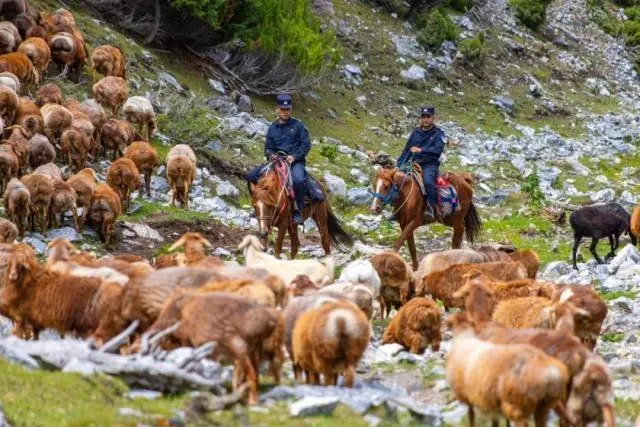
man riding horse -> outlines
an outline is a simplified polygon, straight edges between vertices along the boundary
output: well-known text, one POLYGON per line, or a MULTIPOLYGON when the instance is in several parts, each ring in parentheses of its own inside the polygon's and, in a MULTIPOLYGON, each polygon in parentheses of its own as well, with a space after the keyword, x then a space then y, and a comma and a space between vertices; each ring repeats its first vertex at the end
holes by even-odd
POLYGON ((433 219, 440 220, 440 215, 437 204, 437 192, 436 183, 440 161, 440 157, 443 151, 445 143, 445 133, 438 127, 434 125, 435 117, 435 107, 431 106, 427 106, 420 109, 420 126, 414 129, 410 136, 406 145, 397 163, 399 169, 404 169, 410 160, 421 166, 426 193, 425 202, 426 209, 425 216, 428 219, 433 219))
MULTIPOLYGON (((290 176, 295 196, 295 208, 293 220, 296 225, 301 225, 304 221, 302 213, 305 207, 305 196, 307 192, 307 173, 305 167, 306 157, 311 148, 308 131, 302 122, 292 117, 292 99, 290 95, 282 94, 277 96, 276 112, 278 117, 269 127, 266 135, 265 154, 266 159, 271 162, 280 155, 284 154, 290 166, 290 176)), ((251 170, 247 176, 249 183, 257 184, 267 165, 263 164, 251 170)))

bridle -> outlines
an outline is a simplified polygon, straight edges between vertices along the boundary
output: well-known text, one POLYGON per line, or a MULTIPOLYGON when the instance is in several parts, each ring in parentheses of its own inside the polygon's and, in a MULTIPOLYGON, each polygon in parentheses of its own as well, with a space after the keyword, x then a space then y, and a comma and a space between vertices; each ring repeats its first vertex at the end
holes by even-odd
POLYGON ((266 168, 265 174, 272 170, 277 174, 281 189, 276 200, 274 207, 276 210, 276 214, 266 215, 264 212, 265 202, 260 199, 257 205, 256 219, 259 221, 259 225, 260 225, 268 220, 267 234, 271 232, 272 227, 286 210, 286 203, 281 203, 285 194, 289 195, 288 183, 290 178, 290 165, 286 160, 283 153, 278 153, 277 157, 268 164, 266 168), (277 210, 277 206, 281 206, 279 210, 277 210))
MULTIPOLYGON (((369 193, 376 199, 382 201, 382 208, 388 204, 393 203, 400 193, 400 189, 404 187, 406 181, 419 166, 415 164, 410 159, 402 169, 396 168, 396 171, 401 171, 404 175, 402 182, 399 186, 391 180, 392 184, 390 190, 386 195, 376 192, 369 193)), ((411 186, 409 194, 404 199, 403 203, 396 209, 392 212, 395 214, 401 210, 408 201, 415 188, 415 183, 413 179, 411 179, 411 186)))

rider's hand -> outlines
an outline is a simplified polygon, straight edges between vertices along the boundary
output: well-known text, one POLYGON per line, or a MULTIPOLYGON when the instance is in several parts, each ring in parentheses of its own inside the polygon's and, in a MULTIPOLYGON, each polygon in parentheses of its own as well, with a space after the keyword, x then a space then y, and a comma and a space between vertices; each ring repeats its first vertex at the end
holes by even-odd
POLYGON ((410 150, 413 153, 420 153, 421 151, 421 149, 417 147, 413 146, 415 147, 411 147, 410 150))
POLYGON ((295 161, 295 157, 291 155, 288 155, 287 158, 288 163, 291 164, 295 161))
POLYGON ((278 157, 277 154, 272 154, 269 156, 269 160, 271 161, 275 161, 277 158, 278 157))

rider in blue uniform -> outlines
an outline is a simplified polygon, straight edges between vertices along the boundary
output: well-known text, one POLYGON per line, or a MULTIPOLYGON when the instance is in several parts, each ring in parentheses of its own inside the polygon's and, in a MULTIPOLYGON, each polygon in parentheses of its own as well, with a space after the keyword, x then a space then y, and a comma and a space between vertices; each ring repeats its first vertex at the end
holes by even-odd
POLYGON ((445 134, 441 129, 434 125, 435 115, 435 107, 430 106, 420 108, 420 126, 414 129, 397 163, 399 168, 403 168, 410 159, 421 166, 423 171, 423 180, 426 192, 426 215, 435 218, 437 214, 437 195, 436 182, 438 175, 438 170, 440 163, 440 157, 443 151, 445 143, 445 134))
MULTIPOLYGON (((276 111, 278 118, 269 127, 266 135, 265 152, 265 157, 270 160, 279 153, 285 153, 287 161, 290 165, 291 177, 295 194, 295 209, 293 220, 296 224, 303 224, 302 210, 305 206, 305 196, 307 192, 307 173, 305 167, 307 155, 311 148, 308 131, 301 121, 291 117, 292 105, 292 99, 290 95, 282 94, 277 96, 277 104, 276 111)), ((257 183, 266 165, 260 165, 249 172, 246 179, 253 184, 257 183)))

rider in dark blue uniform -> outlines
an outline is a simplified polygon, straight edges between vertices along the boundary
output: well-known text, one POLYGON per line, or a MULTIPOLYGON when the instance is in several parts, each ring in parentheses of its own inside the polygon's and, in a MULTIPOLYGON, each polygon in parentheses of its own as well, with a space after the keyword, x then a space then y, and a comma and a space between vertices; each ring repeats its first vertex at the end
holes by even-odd
MULTIPOLYGON (((305 206, 305 195, 307 191, 307 173, 305 167, 306 157, 311 148, 308 131, 302 122, 291 117, 292 99, 288 94, 277 95, 277 104, 276 111, 279 118, 269 126, 266 137, 265 156, 269 161, 279 152, 285 153, 290 166, 292 182, 295 194, 296 209, 294 213, 293 219, 296 224, 303 224, 302 210, 305 206)), ((248 182, 257 183, 266 165, 262 165, 251 170, 247 176, 248 182)))
POLYGON ((435 108, 431 106, 420 108, 420 126, 414 129, 397 163, 400 169, 411 159, 422 167, 423 173, 423 177, 426 193, 426 214, 434 218, 437 213, 437 197, 436 180, 438 176, 438 170, 440 163, 440 157, 443 151, 445 143, 445 134, 441 129, 434 125, 435 115, 435 108))

